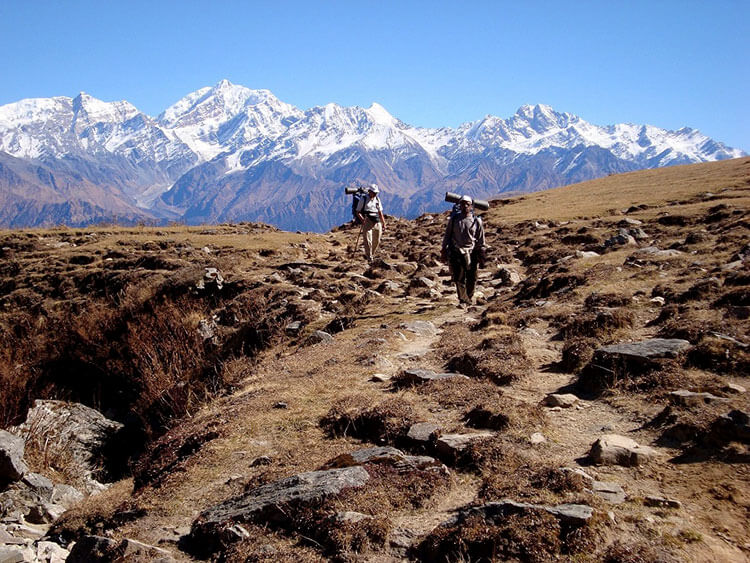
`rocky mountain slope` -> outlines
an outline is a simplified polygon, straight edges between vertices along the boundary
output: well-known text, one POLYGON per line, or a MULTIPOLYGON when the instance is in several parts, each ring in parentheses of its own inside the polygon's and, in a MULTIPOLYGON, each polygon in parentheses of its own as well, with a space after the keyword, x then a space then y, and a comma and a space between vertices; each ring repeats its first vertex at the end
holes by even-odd
POLYGON ((354 248, 358 232, 348 224, 325 235, 286 233, 253 222, 206 227, 53 229, 1 233, 0 312, 3 425, 0 545, 1 553, 30 560, 227 561, 417 560, 744 561, 750 557, 747 522, 750 493, 748 413, 750 249, 750 160, 746 159, 637 172, 497 202, 484 216, 490 250, 474 307, 460 310, 445 267, 437 260, 446 214, 426 214, 412 221, 391 217, 378 261, 366 265, 354 248), (62 431, 62 420, 93 425, 99 446, 62 431), (67 407, 56 426, 42 422, 67 407))
POLYGON ((354 181, 379 182, 386 207, 394 214, 412 218, 424 212, 439 210, 445 191, 461 191, 483 198, 504 193, 534 191, 632 170, 739 157, 743 154, 688 128, 670 132, 653 126, 623 124, 601 127, 544 105, 524 106, 508 120, 492 116, 456 128, 426 129, 404 124, 376 103, 367 109, 330 104, 302 111, 277 99, 270 91, 249 89, 224 81, 188 95, 153 119, 127 102, 103 102, 83 93, 75 98, 30 99, 0 107, 0 195, 6 202, 0 226, 59 224, 83 225, 116 219, 121 222, 178 220, 190 224, 247 221, 263 221, 288 230, 324 231, 348 219, 342 186, 354 181), (38 170, 38 179, 27 170, 38 170))

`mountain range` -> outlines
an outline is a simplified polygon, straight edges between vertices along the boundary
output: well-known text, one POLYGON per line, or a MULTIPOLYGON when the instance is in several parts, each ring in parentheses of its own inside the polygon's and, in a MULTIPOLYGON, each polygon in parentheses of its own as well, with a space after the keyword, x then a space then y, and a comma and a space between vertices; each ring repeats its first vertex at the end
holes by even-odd
POLYGON ((378 182, 386 213, 409 217, 445 208, 444 191, 453 191, 483 198, 549 188, 633 170, 741 157, 745 154, 687 127, 673 132, 649 125, 620 124, 600 127, 571 114, 558 112, 546 105, 524 105, 508 119, 491 116, 453 128, 428 129, 407 125, 375 102, 370 108, 344 107, 332 103, 303 111, 278 99, 269 90, 253 90, 225 80, 187 95, 154 119, 127 102, 104 102, 82 92, 76 97, 26 99, 0 107, 0 226, 13 227, 64 224, 78 226, 113 220, 123 223, 177 221, 193 224, 260 220, 287 230, 323 231, 350 219, 350 205, 342 187, 355 182, 378 182))

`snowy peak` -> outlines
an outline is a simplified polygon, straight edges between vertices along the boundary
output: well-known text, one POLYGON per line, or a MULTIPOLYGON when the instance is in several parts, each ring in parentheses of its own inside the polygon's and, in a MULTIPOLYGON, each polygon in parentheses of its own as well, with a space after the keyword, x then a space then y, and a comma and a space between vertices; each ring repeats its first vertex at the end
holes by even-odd
POLYGON ((140 113, 133 105, 126 101, 110 102, 104 102, 82 92, 72 100, 73 119, 74 123, 82 119, 89 124, 104 123, 119 123, 124 122, 136 116, 140 113))
POLYGON ((222 80, 213 87, 202 88, 184 97, 161 114, 158 119, 160 123, 168 127, 187 127, 202 123, 227 121, 242 112, 246 108, 260 104, 265 104, 285 109, 286 104, 281 103, 269 90, 254 90, 233 84, 227 80, 222 80))

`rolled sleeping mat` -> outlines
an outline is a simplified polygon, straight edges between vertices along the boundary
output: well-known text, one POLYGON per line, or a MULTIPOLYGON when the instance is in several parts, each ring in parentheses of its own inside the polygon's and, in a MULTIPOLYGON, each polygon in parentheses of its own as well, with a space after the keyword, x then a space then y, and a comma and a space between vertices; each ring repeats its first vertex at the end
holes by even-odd
MULTIPOLYGON (((476 199, 472 198, 473 206, 477 209, 485 211, 489 209, 490 205, 488 201, 476 199)), ((458 203, 462 196, 458 194, 451 192, 446 192, 445 197, 445 201, 452 203, 458 203)))
POLYGON ((347 187, 345 187, 345 194, 348 195, 352 195, 356 193, 362 188, 349 186, 347 187))

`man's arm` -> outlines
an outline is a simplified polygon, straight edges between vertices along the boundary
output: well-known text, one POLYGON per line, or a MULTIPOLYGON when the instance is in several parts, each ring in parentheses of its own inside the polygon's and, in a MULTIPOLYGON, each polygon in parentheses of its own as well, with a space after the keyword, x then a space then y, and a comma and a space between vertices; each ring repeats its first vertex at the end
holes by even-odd
POLYGON ((443 239, 441 250, 441 258, 443 262, 447 262, 448 258, 448 249, 450 245, 452 234, 453 217, 449 217, 449 220, 447 224, 443 239))

